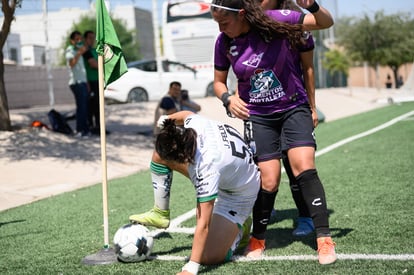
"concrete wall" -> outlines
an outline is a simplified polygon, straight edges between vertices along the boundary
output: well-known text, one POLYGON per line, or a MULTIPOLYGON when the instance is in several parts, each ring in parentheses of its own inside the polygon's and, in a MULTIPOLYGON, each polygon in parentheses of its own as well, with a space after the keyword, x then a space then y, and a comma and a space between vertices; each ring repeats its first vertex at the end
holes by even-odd
MULTIPOLYGON (((378 67, 378 74, 373 68, 361 66, 362 67, 354 67, 350 69, 350 73, 348 79, 348 86, 355 87, 385 88, 385 84, 387 79, 387 74, 390 74, 393 84, 393 88, 395 88, 395 83, 394 76, 392 70, 388 67, 378 67)), ((402 66, 401 66, 398 72, 398 76, 402 76, 404 82, 406 82, 408 77, 410 73, 413 68, 413 63, 408 63, 402 66)))
MULTIPOLYGON (((26 108, 36 106, 48 106, 50 101, 46 67, 44 66, 27 66, 5 65, 5 71, 4 75, 5 85, 9 105, 9 109, 26 108)), ((74 97, 68 85, 69 76, 68 75, 68 69, 64 67, 60 68, 54 68, 52 71, 53 81, 53 85, 55 104, 74 104, 74 97)))

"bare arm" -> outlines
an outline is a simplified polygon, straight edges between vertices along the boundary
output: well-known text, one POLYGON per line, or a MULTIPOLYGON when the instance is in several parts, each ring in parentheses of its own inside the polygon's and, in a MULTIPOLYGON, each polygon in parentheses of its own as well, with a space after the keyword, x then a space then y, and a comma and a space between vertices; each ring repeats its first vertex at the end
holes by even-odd
POLYGON ((208 233, 209 226, 211 219, 215 200, 211 200, 207 202, 198 203, 197 207, 197 211, 196 218, 197 219, 196 226, 192 248, 191 257, 190 259, 195 262, 201 263, 202 259, 203 252, 205 247, 208 233))
POLYGON ((190 111, 180 111, 172 114, 169 114, 168 117, 169 119, 173 119, 177 121, 175 123, 178 125, 183 125, 186 118, 194 113, 190 111))
POLYGON ((214 70, 214 82, 213 86, 215 94, 220 100, 222 96, 222 95, 227 92, 228 92, 227 81, 228 71, 224 71, 214 70))
MULTIPOLYGON (((191 253, 190 262, 194 262, 199 264, 202 263, 203 252, 204 252, 206 245, 210 222, 211 222, 212 213, 214 205, 214 200, 210 200, 210 201, 197 204, 196 220, 197 219, 195 232, 194 235, 192 249, 191 253)), ((188 265, 186 264, 181 272, 177 273, 177 275, 183 275, 194 274, 185 269, 188 265)))
MULTIPOLYGON (((334 23, 332 16, 327 9, 326 9, 321 6, 319 6, 319 10, 313 13, 306 14, 304 20, 303 24, 304 24, 306 30, 314 30, 323 29, 331 27, 334 23)), ((296 3, 301 7, 305 9, 306 9, 312 6, 316 1, 312 0, 297 0, 296 3)))
POLYGON ((318 122, 318 118, 316 109, 315 94, 315 78, 314 73, 313 54, 313 50, 311 51, 301 52, 300 56, 301 60, 302 67, 305 87, 307 94, 309 104, 312 112, 312 116, 313 122, 314 127, 317 127, 318 122))
MULTIPOLYGON (((249 115, 249 111, 246 107, 246 103, 238 96, 238 92, 236 92, 236 95, 232 95, 228 97, 229 104, 228 109, 231 113, 233 115, 238 118, 243 120, 248 119, 249 115)), ((226 82, 227 82, 227 77, 228 71, 221 71, 215 70, 214 77, 214 90, 217 97, 221 100, 223 99, 223 94, 228 93, 226 82)))

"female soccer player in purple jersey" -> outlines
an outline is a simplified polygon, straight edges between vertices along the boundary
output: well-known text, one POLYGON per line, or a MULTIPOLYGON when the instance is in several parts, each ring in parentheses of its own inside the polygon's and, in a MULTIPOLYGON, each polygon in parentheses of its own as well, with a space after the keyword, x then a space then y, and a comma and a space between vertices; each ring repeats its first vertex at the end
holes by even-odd
POLYGON ((298 48, 303 44, 303 36, 304 26, 296 23, 306 24, 309 29, 328 28, 334 23, 329 13, 312 0, 298 0, 297 4, 312 13, 305 15, 291 11, 279 11, 275 10, 264 12, 257 1, 241 0, 212 0, 212 14, 221 32, 217 39, 215 49, 215 76, 214 87, 216 95, 222 100, 224 105, 231 114, 239 118, 252 121, 253 137, 256 143, 257 159, 261 174, 261 187, 253 211, 253 232, 245 255, 251 257, 260 257, 265 249, 265 233, 280 181, 281 158, 283 153, 287 153, 294 176, 308 208, 316 230, 319 262, 324 265, 336 262, 335 246, 330 234, 326 201, 323 187, 317 173, 314 161, 316 144, 314 139, 312 116, 305 87, 303 81, 298 48), (232 96, 227 92, 226 81, 230 65, 238 79, 238 96, 232 96), (284 16, 284 21, 278 18, 284 16))
MULTIPOLYGON (((283 152, 282 159, 284 168, 289 179, 290 190, 299 214, 297 220, 296 227, 291 234, 296 237, 301 237, 313 233, 314 229, 313 222, 301 192, 296 182, 295 177, 292 172, 286 152, 283 152)), ((308 101, 312 114, 314 128, 316 128, 318 124, 318 115, 315 100, 315 80, 314 76, 313 53, 314 45, 312 36, 309 32, 305 32, 305 37, 308 37, 308 42, 305 48, 300 47, 300 61, 302 69, 304 84, 307 93, 308 101)), ((264 10, 271 10, 275 9, 280 10, 291 10, 301 12, 303 11, 297 6, 293 0, 257 0, 264 10)), ((252 137, 252 133, 247 132, 247 137, 252 137)), ((276 212, 272 211, 272 218, 276 212)), ((250 129, 253 127, 245 127, 245 129, 250 129)), ((250 122, 245 121, 245 125, 250 122)))
MULTIPOLYGON (((296 226, 292 233, 293 236, 298 237, 306 236, 310 234, 314 231, 314 225, 308 209, 296 182, 295 177, 292 172, 287 155, 284 153, 282 157, 283 165, 289 180, 290 190, 299 214, 297 219, 296 226)), ((313 57, 314 57, 313 52, 314 46, 300 51, 300 60, 303 73, 304 84, 307 94, 308 100, 312 113, 312 117, 314 128, 316 128, 319 122, 318 113, 316 108, 315 93, 315 79, 313 57)), ((291 10, 301 12, 302 11, 293 0, 257 0, 263 9, 267 10, 271 10, 275 9, 280 10, 291 10)), ((313 38, 310 34, 308 39, 313 40, 313 38)))

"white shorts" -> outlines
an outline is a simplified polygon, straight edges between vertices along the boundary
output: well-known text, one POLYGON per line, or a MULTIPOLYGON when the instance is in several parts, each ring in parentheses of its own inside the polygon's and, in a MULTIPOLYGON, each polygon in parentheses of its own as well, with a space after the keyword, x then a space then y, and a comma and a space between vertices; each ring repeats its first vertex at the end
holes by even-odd
POLYGON ((238 224, 240 228, 247 218, 252 212, 253 207, 256 200, 257 196, 260 186, 256 184, 257 188, 249 188, 251 192, 243 195, 227 194, 229 193, 219 191, 219 193, 215 203, 213 213, 224 217, 232 222, 238 224))

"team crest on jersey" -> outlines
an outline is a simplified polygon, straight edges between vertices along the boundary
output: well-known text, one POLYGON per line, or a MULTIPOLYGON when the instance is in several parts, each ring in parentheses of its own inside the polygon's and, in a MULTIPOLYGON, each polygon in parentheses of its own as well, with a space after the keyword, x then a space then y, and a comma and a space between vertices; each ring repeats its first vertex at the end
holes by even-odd
POLYGON ((247 66, 257 68, 259 65, 262 59, 264 53, 259 53, 261 54, 255 54, 251 55, 249 59, 248 60, 243 62, 242 64, 247 66))
POLYGON ((259 69, 255 71, 255 74, 251 77, 250 81, 252 89, 249 94, 250 94, 250 102, 253 103, 269 102, 277 100, 286 95, 280 82, 276 76, 272 71, 267 71, 259 69))
POLYGON ((258 70, 251 79, 252 93, 256 93, 267 92, 281 85, 280 84, 280 83, 272 71, 268 71, 258 70))

